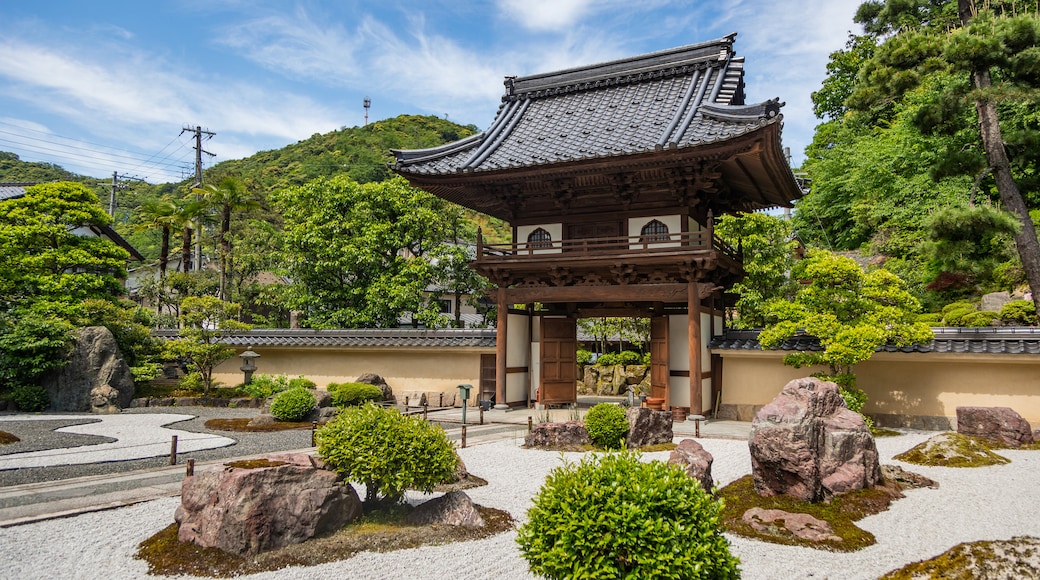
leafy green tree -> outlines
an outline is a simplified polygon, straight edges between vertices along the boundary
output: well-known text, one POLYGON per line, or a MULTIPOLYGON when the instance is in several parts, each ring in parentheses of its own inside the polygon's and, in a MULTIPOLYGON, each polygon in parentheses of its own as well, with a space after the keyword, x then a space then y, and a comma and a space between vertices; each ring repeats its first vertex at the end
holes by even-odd
POLYGON ((979 6, 972 0, 933 2, 894 0, 883 2, 873 0, 862 5, 856 16, 869 32, 886 36, 860 74, 858 86, 849 100, 850 107, 878 116, 902 95, 938 74, 948 74, 970 82, 949 83, 916 118, 923 131, 951 133, 963 124, 964 110, 973 108, 977 121, 978 139, 974 148, 953 150, 944 162, 944 171, 958 170, 973 176, 977 184, 986 180, 996 191, 1004 208, 1019 222, 1014 241, 1034 297, 1034 305, 1040 310, 1040 246, 1019 181, 1035 179, 1037 154, 1030 145, 1040 140, 1040 128, 1034 123, 1008 123, 1012 140, 1005 139, 1001 121, 1023 110, 1037 110, 1040 77, 1040 16, 1030 2, 989 2, 979 6))
POLYGON ((846 388, 855 388, 853 366, 869 359, 878 347, 890 342, 902 347, 931 340, 934 336, 927 324, 916 322, 920 304, 907 290, 899 278, 885 269, 877 269, 866 273, 852 259, 823 250, 811 250, 805 259, 796 263, 791 276, 802 284, 793 300, 773 299, 765 306, 770 322, 760 335, 759 340, 764 349, 774 348, 801 331, 819 339, 823 350, 794 352, 785 356, 784 364, 795 367, 825 365, 829 371, 820 375, 846 388))
POLYGON ((793 295, 796 284, 789 278, 798 243, 794 240, 790 221, 758 212, 736 215, 725 215, 718 221, 715 232, 735 247, 740 246, 743 251, 745 278, 732 286, 731 291, 739 296, 735 306, 739 316, 734 322, 734 326, 740 328, 762 328, 767 321, 763 309, 768 301, 775 298, 788 298, 793 295))
POLYGON ((619 339, 622 343, 627 342, 632 344, 642 352, 644 347, 650 340, 650 320, 646 318, 600 317, 598 318, 578 319, 579 330, 596 338, 599 345, 599 353, 604 354, 609 352, 608 342, 615 338, 619 339))
POLYGON ((146 201, 135 210, 137 225, 135 229, 139 231, 145 231, 159 229, 161 240, 159 256, 159 269, 160 279, 165 279, 169 259, 171 231, 179 225, 178 208, 176 202, 169 197, 164 196, 158 199, 146 201))
POLYGON ((208 205, 217 209, 219 213, 219 239, 220 281, 218 295, 221 299, 229 300, 229 281, 233 264, 231 226, 233 212, 241 210, 259 208, 259 202, 255 200, 247 189, 243 181, 234 177, 227 176, 220 180, 217 185, 209 184, 193 189, 194 193, 199 194, 208 205))
POLYGON ((479 306, 478 300, 485 290, 491 286, 489 281, 469 266, 474 257, 467 246, 452 244, 446 244, 431 250, 431 264, 433 268, 433 285, 435 289, 431 297, 432 300, 438 300, 444 296, 450 296, 453 301, 453 311, 454 315, 451 325, 461 329, 464 325, 461 319, 463 299, 471 306, 479 306))
POLYGON ((202 378, 204 394, 208 395, 212 382, 213 369, 221 362, 235 356, 235 349, 220 342, 220 338, 230 331, 249 330, 249 325, 237 321, 240 309, 238 304, 223 301, 213 296, 186 297, 181 303, 181 319, 183 326, 180 333, 181 337, 166 344, 166 350, 170 356, 184 360, 192 372, 198 372, 202 378))
POLYGON ((316 327, 394 327, 402 315, 409 312, 418 321, 435 323, 441 313, 427 298, 426 291, 435 277, 430 253, 450 237, 450 221, 443 218, 450 204, 423 191, 411 187, 400 177, 379 183, 358 184, 343 175, 329 179, 320 178, 301 186, 282 190, 271 196, 275 206, 284 215, 283 256, 287 274, 293 283, 289 306, 307 313, 307 324, 316 327))

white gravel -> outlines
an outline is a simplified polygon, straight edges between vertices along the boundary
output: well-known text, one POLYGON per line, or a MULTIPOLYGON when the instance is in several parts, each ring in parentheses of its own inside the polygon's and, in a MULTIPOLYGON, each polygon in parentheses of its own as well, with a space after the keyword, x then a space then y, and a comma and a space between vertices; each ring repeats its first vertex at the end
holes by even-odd
MULTIPOLYGON (((902 464, 904 468, 938 480, 940 489, 911 490, 887 512, 861 520, 860 525, 877 536, 878 544, 854 553, 839 553, 776 545, 729 536, 735 554, 739 557, 744 579, 871 579, 910 562, 930 558, 962 542, 981 540, 1004 540, 1021 535, 1040 536, 1040 504, 1036 490, 1040 467, 1040 451, 1001 451, 1013 461, 1008 465, 974 469, 931 468, 902 464)), ((119 509, 0 530, 0 578, 139 578, 146 575, 146 564, 133 558, 138 543, 171 523, 178 499, 171 498, 119 509)), ((366 553, 349 560, 302 569, 296 568, 249 576, 266 579, 303 577, 317 579, 370 578, 439 580, 447 577, 463 579, 532 578, 515 545, 515 533, 510 532, 480 541, 378 554, 366 553)), ((518 449, 516 440, 479 445, 459 451, 471 472, 487 479, 490 485, 467 491, 476 503, 507 510, 522 522, 527 507, 549 471, 564 460, 577 461, 581 455, 518 449)), ((715 458, 713 473, 720 486, 750 472, 750 461, 745 441, 700 439, 715 458)), ((896 463, 889 458, 930 437, 931 433, 918 432, 877 440, 883 463, 896 463)), ((645 454, 646 458, 667 459, 666 453, 645 454)), ((425 497, 413 494, 408 500, 419 502, 425 497)))
POLYGON ((133 460, 170 454, 172 436, 178 436, 178 452, 182 453, 217 448, 235 444, 236 440, 216 435, 166 428, 167 424, 194 419, 194 415, 162 413, 148 414, 76 415, 20 415, 2 416, 1 421, 28 421, 89 419, 95 422, 59 428, 58 432, 93 435, 111 438, 116 441, 83 446, 17 453, 0 456, 0 470, 133 460))

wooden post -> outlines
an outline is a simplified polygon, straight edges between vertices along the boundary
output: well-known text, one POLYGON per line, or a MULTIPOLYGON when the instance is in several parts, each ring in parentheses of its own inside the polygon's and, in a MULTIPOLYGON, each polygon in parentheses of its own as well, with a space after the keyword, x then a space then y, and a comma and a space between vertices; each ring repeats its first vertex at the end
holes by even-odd
POLYGON ((466 448, 467 444, 467 426, 463 425, 461 429, 461 448, 466 448))
POLYGON ((496 409, 507 409, 506 398, 507 362, 507 330, 509 313, 505 295, 505 287, 499 287, 497 299, 498 311, 497 315, 496 352, 496 409))
POLYGON ((423 406, 423 419, 424 421, 428 420, 428 403, 424 403, 423 406))
POLYGON ((529 431, 530 433, 533 429, 533 419, 530 415, 527 419, 528 432, 529 431))
POLYGON ((187 464, 186 473, 186 477, 190 477, 194 475, 195 459, 188 459, 187 464))
POLYGON ((312 447, 316 446, 316 437, 317 421, 312 421, 311 438, 311 445, 312 447))
POLYGON ((479 424, 482 425, 484 424, 484 409, 482 405, 479 409, 479 424))
POLYGON ((173 434, 171 442, 170 459, 170 465, 176 465, 177 459, 177 450, 178 436, 173 434))
POLYGON ((700 337, 701 333, 699 288, 698 282, 690 281, 688 289, 688 332, 690 375, 690 413, 696 415, 702 415, 703 411, 702 390, 702 369, 700 337))

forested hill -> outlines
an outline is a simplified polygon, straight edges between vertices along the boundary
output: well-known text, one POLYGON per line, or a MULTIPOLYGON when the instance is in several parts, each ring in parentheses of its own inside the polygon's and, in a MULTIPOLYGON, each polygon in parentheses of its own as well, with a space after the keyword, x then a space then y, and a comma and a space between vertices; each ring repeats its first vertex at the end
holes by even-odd
POLYGON ((76 174, 66 170, 58 165, 50 163, 22 161, 19 156, 13 153, 0 151, 0 182, 15 183, 35 183, 61 180, 91 183, 98 181, 94 178, 76 174))
POLYGON ((440 145, 477 133, 477 127, 473 125, 464 126, 433 116, 403 115, 397 117, 374 122, 362 127, 347 127, 324 134, 315 134, 306 139, 276 150, 259 152, 245 159, 224 161, 206 170, 206 179, 212 182, 223 175, 234 175, 244 179, 254 190, 267 192, 293 185, 300 185, 317 177, 345 173, 360 183, 384 180, 392 175, 387 166, 392 160, 389 149, 421 149, 440 145))

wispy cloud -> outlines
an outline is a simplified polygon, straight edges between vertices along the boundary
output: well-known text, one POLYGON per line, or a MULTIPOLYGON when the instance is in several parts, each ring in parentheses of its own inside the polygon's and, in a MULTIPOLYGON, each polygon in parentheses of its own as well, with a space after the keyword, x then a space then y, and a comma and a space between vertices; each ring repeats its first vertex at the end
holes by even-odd
POLYGON ((498 7, 506 17, 514 20, 527 29, 537 31, 555 31, 564 30, 580 21, 584 16, 593 10, 593 0, 498 0, 498 7))

